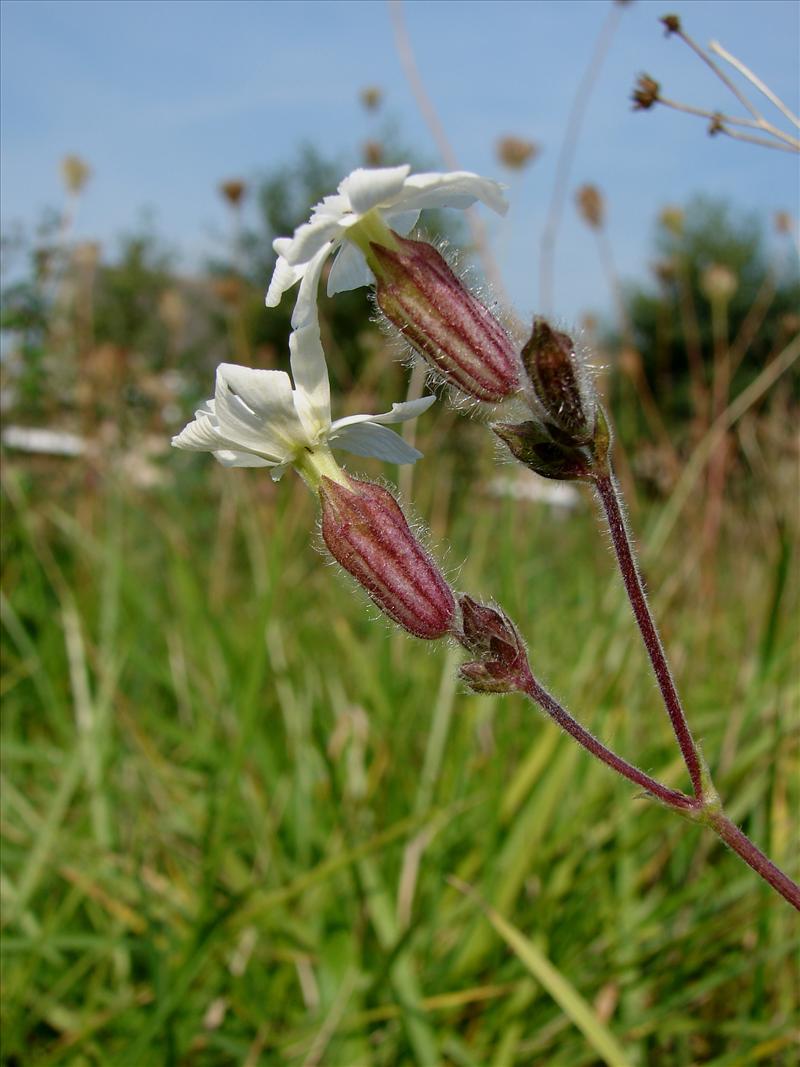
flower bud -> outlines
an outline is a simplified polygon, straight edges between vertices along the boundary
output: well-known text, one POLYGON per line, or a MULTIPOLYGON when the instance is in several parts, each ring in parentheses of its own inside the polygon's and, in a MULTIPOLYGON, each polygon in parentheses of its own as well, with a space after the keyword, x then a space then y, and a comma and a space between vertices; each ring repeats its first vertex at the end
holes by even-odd
POLYGON ((522 689, 530 675, 526 651, 521 638, 511 621, 501 612, 493 608, 480 604, 467 595, 462 595, 459 600, 462 616, 462 630, 457 636, 464 647, 478 658, 461 666, 459 674, 474 691, 498 693, 510 692, 522 689))
POLYGON ((596 402, 592 389, 577 361, 572 340, 567 334, 553 330, 543 318, 536 318, 534 323, 531 337, 522 350, 522 361, 535 394, 546 414, 551 436, 562 437, 571 445, 587 444, 591 439, 594 426, 596 402))
POLYGON ((394 233, 395 248, 391 249, 375 242, 371 243, 369 262, 376 276, 376 301, 386 317, 400 329, 407 340, 447 381, 469 395, 483 401, 498 401, 510 396, 518 390, 519 376, 515 346, 506 331, 489 310, 468 291, 435 248, 428 243, 399 237, 394 233))
POLYGON ((450 631, 455 613, 453 593, 433 560, 415 537, 394 496, 381 486, 346 476, 346 485, 323 476, 319 489, 322 511, 322 535, 327 548, 342 567, 355 578, 384 613, 415 636, 425 639, 438 639, 450 631))
POLYGON ((535 419, 516 424, 494 424, 491 429, 507 446, 516 459, 542 477, 558 480, 590 480, 596 476, 607 473, 612 440, 610 428, 602 408, 597 406, 594 434, 588 443, 577 445, 571 442, 555 427, 548 423, 543 423, 535 419))

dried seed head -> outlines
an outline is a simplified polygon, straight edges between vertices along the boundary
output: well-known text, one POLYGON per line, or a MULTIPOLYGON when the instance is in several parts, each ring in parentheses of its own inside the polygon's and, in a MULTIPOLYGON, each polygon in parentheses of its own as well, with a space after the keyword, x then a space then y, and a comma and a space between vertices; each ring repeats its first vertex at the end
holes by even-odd
POLYGON ((491 607, 479 603, 465 594, 459 597, 462 621, 461 631, 456 635, 461 643, 476 659, 461 666, 459 674, 474 691, 486 693, 497 693, 518 691, 523 688, 530 675, 525 647, 517 630, 504 613, 491 607))
POLYGON ((369 111, 377 110, 382 102, 383 96, 383 92, 381 88, 377 86, 367 86, 360 90, 359 97, 363 107, 369 111))
POLYGON ((779 211, 774 214, 774 225, 776 233, 780 235, 791 235, 794 229, 794 220, 792 215, 787 211, 779 211))
POLYGON ((169 288, 162 293, 158 306, 159 317, 171 334, 177 335, 181 333, 186 325, 188 317, 188 311, 184 297, 177 288, 169 288))
POLYGON ((91 176, 91 169, 88 164, 77 155, 69 154, 62 159, 61 166, 62 178, 69 193, 77 194, 82 191, 91 176))
POLYGON ((651 268, 658 282, 665 287, 670 285, 675 281, 676 275, 676 268, 674 262, 668 259, 664 259, 654 263, 651 268))
POLYGON ((702 273, 700 281, 704 294, 710 302, 726 303, 734 294, 737 288, 737 278, 733 271, 725 265, 719 264, 712 264, 702 273))
POLYGON ((230 179, 223 182, 219 185, 219 191, 222 196, 231 206, 235 207, 239 205, 246 195, 247 189, 246 183, 240 179, 230 179))
POLYGON ((366 164, 371 167, 378 167, 382 165, 384 158, 384 148, 380 141, 370 139, 365 142, 363 146, 363 157, 366 164))
POLYGON ((431 640, 443 637, 452 629, 455 613, 454 596, 438 567, 414 535, 401 509, 392 494, 379 485, 348 477, 345 485, 323 476, 319 488, 322 511, 322 535, 327 548, 338 562, 363 588, 385 614, 415 636, 431 640))
POLYGON ((647 74, 641 74, 638 78, 631 98, 634 105, 634 110, 647 110, 651 108, 658 102, 660 93, 660 84, 647 74))
POLYGON ((517 170, 523 169, 528 163, 534 161, 541 148, 534 142, 511 135, 507 135, 499 139, 496 146, 497 156, 500 162, 510 169, 517 170))
POLYGON ((685 212, 680 207, 674 206, 667 206, 660 212, 659 221, 662 227, 675 236, 681 236, 684 229, 685 212))
POLYGON ((660 18, 661 23, 665 26, 666 36, 669 36, 674 33, 682 33, 682 28, 679 16, 674 14, 669 14, 660 18))
POLYGON ((387 318, 400 329, 405 339, 448 382, 470 396, 483 401, 499 401, 514 394, 520 384, 515 345, 504 328, 486 307, 470 293, 434 247, 426 242, 405 239, 394 234, 395 250, 373 242, 370 246, 370 264, 376 276, 376 302, 387 318))
POLYGON ((211 282, 211 286, 214 293, 226 306, 233 307, 237 306, 241 299, 244 287, 242 279, 234 275, 215 277, 211 282))
POLYGON ((576 196, 576 200, 579 212, 586 223, 594 229, 601 229, 604 223, 605 211, 604 198, 599 189, 594 184, 585 184, 578 189, 576 196))

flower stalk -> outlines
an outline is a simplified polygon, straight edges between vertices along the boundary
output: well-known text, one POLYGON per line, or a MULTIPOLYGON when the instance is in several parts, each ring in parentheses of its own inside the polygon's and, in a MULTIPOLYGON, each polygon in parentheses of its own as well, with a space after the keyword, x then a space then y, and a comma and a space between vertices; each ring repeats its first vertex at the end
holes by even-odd
POLYGON ((623 582, 662 696, 663 701, 682 755, 688 770, 695 796, 702 801, 704 793, 702 760, 688 724, 647 599, 628 534, 613 474, 609 472, 596 475, 593 481, 606 518, 623 582))

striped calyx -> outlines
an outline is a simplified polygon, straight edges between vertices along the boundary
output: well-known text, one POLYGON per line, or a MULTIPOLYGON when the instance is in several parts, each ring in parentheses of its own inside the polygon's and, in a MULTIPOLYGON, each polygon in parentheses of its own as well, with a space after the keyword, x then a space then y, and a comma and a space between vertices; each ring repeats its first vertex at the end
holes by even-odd
POLYGON ((333 557, 364 589, 385 614, 416 637, 432 640, 442 637, 451 630, 455 612, 453 593, 435 563, 414 535, 399 505, 390 492, 378 485, 347 476, 347 485, 323 477, 319 490, 322 507, 322 533, 325 544, 333 557))
POLYGON ((409 343, 446 381, 468 395, 483 401, 496 402, 513 395, 519 388, 518 359, 513 341, 491 311, 466 289, 436 249, 426 242, 403 238, 393 233, 396 247, 391 249, 375 242, 371 243, 368 261, 376 278, 376 299, 379 307, 389 320, 400 329, 409 343))

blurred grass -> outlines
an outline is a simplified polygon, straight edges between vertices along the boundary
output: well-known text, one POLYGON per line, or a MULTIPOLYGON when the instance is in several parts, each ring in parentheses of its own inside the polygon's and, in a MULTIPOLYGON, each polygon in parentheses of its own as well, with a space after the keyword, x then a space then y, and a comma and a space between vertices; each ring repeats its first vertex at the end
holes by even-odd
MULTIPOLYGON (((396 634, 314 551, 315 504, 297 480, 274 486, 258 472, 220 470, 206 457, 172 455, 167 461, 174 478, 161 488, 136 489, 111 461, 98 477, 77 461, 6 459, 4 496, 2 921, 3 1057, 7 1065, 105 1064, 479 1065, 615 1063, 646 1064, 792 1064, 798 1051, 797 925, 790 910, 714 839, 640 798, 519 699, 468 696, 452 683, 456 654, 396 634), (454 888, 451 877, 476 888, 481 901, 454 888)), ((778 863, 797 875, 798 727, 796 515, 776 476, 733 493, 716 554, 712 596, 699 596, 699 519, 688 509, 663 549, 641 559, 685 702, 730 813, 778 863)), ((442 414, 420 430, 428 457, 415 472, 414 502, 435 543, 448 536, 445 562, 458 587, 501 602, 529 639, 536 669, 590 728, 669 784, 686 787, 685 776, 590 507, 559 517, 542 506, 488 496, 482 487, 494 461, 487 445, 469 494, 438 459, 450 420, 442 414)), ((639 532, 656 527, 664 506, 649 505, 634 519, 639 532)))

